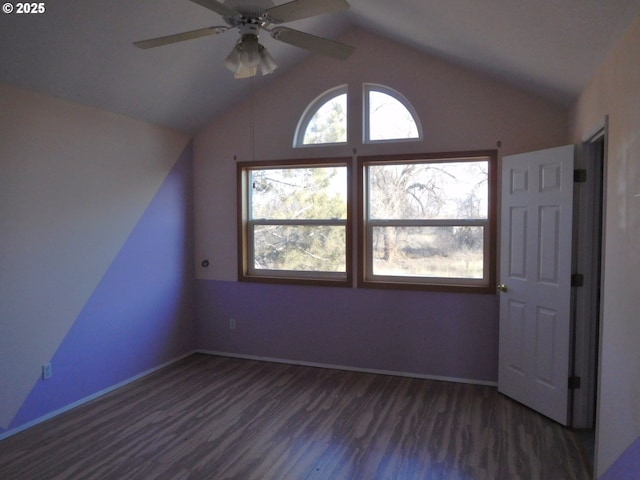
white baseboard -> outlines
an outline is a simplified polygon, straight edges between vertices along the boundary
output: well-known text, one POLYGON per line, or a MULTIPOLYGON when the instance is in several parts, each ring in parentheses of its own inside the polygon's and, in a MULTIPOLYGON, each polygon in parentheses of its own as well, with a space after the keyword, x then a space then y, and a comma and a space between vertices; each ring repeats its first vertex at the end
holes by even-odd
POLYGON ((363 368, 341 365, 329 364, 259 356, 239 354, 228 352, 204 350, 194 350, 178 357, 93 394, 10 430, 0 434, 0 441, 73 409, 114 391, 118 389, 196 353, 242 359, 313 367, 367 373, 404 377, 469 384, 476 385, 496 387, 497 382, 461 378, 430 375, 416 373, 363 368))
POLYGON ((196 353, 234 358, 287 364, 348 371, 377 374, 403 377, 450 382, 486 386, 497 387, 497 382, 463 378, 429 375, 417 373, 396 371, 362 368, 349 366, 319 363, 278 358, 249 355, 218 351, 202 350, 196 350, 196 353))
POLYGON ((89 402, 138 380, 148 375, 168 366, 196 353, 194 350, 189 352, 169 361, 145 371, 141 373, 107 388, 72 403, 38 418, 5 432, 0 433, 0 441, 19 433, 41 423, 89 402))

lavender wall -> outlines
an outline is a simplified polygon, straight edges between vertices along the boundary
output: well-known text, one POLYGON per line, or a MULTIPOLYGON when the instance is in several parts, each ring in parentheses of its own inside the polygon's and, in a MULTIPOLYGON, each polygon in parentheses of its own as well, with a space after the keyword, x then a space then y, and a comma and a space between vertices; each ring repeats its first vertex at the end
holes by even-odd
POLYGON ((364 155, 492 149, 501 141, 500 155, 545 148, 567 143, 567 110, 496 80, 455 66, 356 27, 339 39, 358 48, 347 63, 314 56, 265 86, 261 77, 255 77, 255 93, 195 137, 194 146, 198 348, 204 349, 360 368, 378 369, 460 379, 496 382, 497 378, 498 297, 493 295, 321 288, 237 284, 236 187, 235 161, 325 157, 364 155), (362 95, 363 83, 378 83, 395 89, 406 97, 418 113, 426 135, 423 141, 379 144, 362 144, 362 95), (349 93, 348 145, 294 149, 292 143, 297 122, 310 102, 327 89, 346 84, 349 93), (237 330, 228 330, 229 317, 237 318, 237 330), (210 266, 204 269, 199 263, 208 258, 210 266))
POLYGON ((196 281, 198 327, 196 345, 201 349, 350 367, 392 371, 404 373, 494 382, 497 375, 497 320, 496 316, 497 298, 492 295, 471 295, 462 303, 458 295, 427 292, 394 291, 297 286, 270 285, 217 281, 196 281), (228 323, 231 318, 236 319, 236 328, 231 330, 228 323))
POLYGON ((191 350, 193 318, 192 263, 192 147, 188 145, 169 174, 51 360, 55 372, 51 379, 37 383, 10 426, 14 428, 101 391, 176 358, 191 350))
POLYGON ((0 83, 0 247, 0 438, 15 432, 36 419, 164 363, 190 351, 190 329, 193 318, 191 297, 193 282, 192 149, 188 135, 126 117, 64 101, 0 83), (42 381, 42 365, 52 361, 53 378, 42 381))
POLYGON ((640 437, 635 440, 635 441, 615 462, 598 480, 637 480, 640 475, 640 437))

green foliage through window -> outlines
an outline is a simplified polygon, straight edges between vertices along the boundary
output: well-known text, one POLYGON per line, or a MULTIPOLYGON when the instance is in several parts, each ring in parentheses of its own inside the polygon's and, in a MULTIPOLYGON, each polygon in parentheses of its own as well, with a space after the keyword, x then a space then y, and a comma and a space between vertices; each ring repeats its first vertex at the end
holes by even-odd
POLYGON ((347 229, 348 211, 348 168, 346 164, 320 164, 264 167, 257 162, 242 170, 246 190, 245 223, 248 255, 244 268, 248 275, 310 279, 318 277, 333 280, 346 280, 348 271, 347 243, 350 235, 347 229))
POLYGON ((495 207, 491 202, 495 179, 495 155, 491 152, 478 152, 477 156, 454 158, 414 158, 399 160, 392 156, 361 160, 364 199, 363 238, 363 258, 361 264, 361 283, 371 286, 389 284, 414 284, 475 287, 489 290, 495 271, 491 254, 495 240, 495 207))
POLYGON ((309 122, 305 131, 303 142, 304 145, 342 143, 347 142, 347 94, 341 94, 331 99, 321 106, 309 122))

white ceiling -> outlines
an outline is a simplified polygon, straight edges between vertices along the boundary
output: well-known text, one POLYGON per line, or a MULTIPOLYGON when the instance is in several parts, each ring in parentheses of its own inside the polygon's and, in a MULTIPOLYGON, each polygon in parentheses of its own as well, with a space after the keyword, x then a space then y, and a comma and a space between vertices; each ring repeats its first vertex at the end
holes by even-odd
MULTIPOLYGON (((195 133, 244 96, 251 87, 248 81, 235 80, 222 63, 237 39, 237 33, 231 32, 149 50, 141 50, 132 46, 133 41, 217 25, 225 25, 219 15, 187 0, 49 0, 44 14, 0 14, 0 81, 184 131, 195 133)), ((351 10, 286 24, 294 28, 333 39, 351 26, 361 27, 461 65, 485 72, 567 106, 588 82, 602 61, 640 11, 640 0, 349 0, 351 10)), ((307 52, 265 37, 264 42, 281 68, 268 80, 274 79, 306 57, 307 52)), ((247 0, 252 5, 264 0, 247 0)))

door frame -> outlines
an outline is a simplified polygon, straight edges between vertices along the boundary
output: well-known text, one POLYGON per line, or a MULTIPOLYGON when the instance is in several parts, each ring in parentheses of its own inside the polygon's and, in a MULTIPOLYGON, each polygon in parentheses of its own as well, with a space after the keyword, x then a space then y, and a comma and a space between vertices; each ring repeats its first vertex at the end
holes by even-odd
POLYGON ((603 255, 605 242, 605 222, 606 176, 608 141, 608 116, 603 121, 586 140, 579 145, 579 153, 576 160, 576 168, 587 170, 586 182, 574 184, 574 239, 573 272, 584 275, 584 286, 572 288, 572 323, 573 327, 572 354, 573 363, 571 367, 573 375, 581 378, 580 388, 572 390, 570 404, 570 425, 577 429, 595 429, 599 388, 600 335, 603 298, 602 282, 604 277, 603 255))

